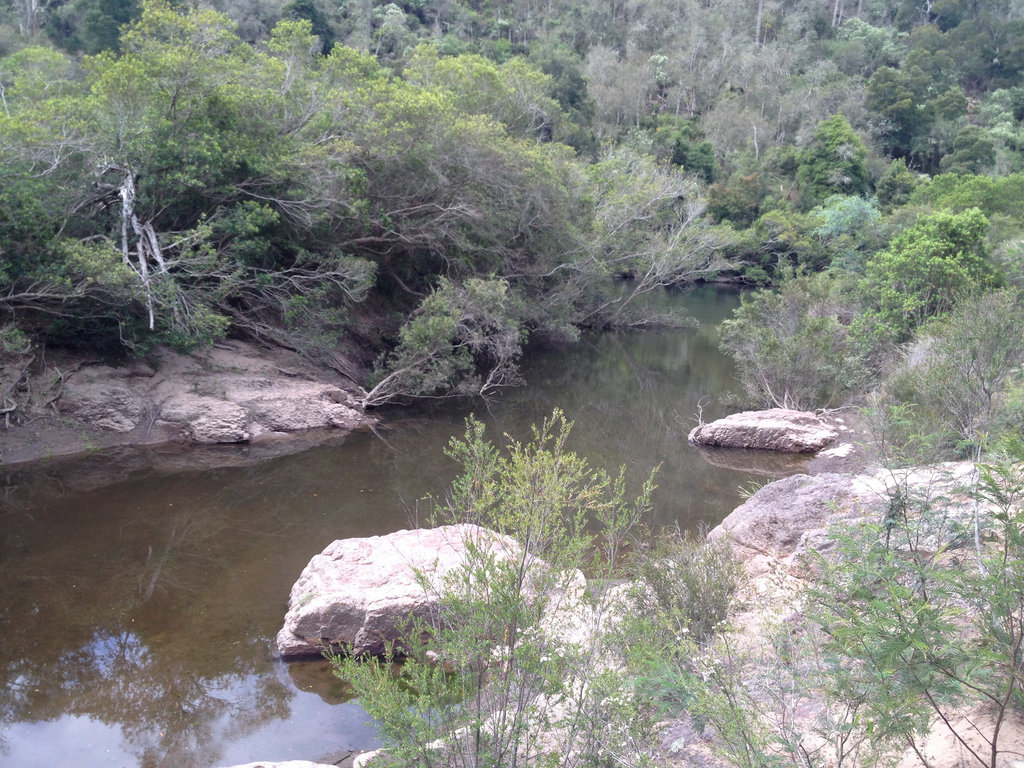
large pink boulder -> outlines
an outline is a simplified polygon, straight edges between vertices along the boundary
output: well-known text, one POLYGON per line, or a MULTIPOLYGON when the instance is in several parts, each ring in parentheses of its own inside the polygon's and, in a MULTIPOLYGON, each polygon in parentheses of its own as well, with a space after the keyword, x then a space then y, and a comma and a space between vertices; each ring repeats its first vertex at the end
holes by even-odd
POLYGON ((510 538, 471 524, 460 524, 429 529, 403 530, 384 536, 336 540, 310 561, 292 588, 284 624, 277 637, 278 652, 284 657, 319 655, 326 649, 344 649, 355 654, 383 654, 388 643, 398 640, 407 630, 411 618, 428 620, 444 589, 446 575, 466 564, 468 551, 474 547, 497 559, 520 558, 522 551, 520 545, 510 538))
POLYGON ((813 413, 784 409, 770 409, 768 410, 740 412, 695 428, 689 433, 689 441, 701 445, 735 448, 770 450, 791 453, 809 453, 819 451, 835 441, 839 434, 813 413))

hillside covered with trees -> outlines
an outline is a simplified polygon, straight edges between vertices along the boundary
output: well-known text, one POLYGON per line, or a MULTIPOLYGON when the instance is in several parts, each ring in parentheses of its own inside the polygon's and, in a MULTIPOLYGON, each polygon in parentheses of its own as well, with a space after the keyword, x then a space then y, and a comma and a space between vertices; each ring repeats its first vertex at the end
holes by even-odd
POLYGON ((660 0, 599 4, 512 2, 217 2, 211 7, 128 0, 11 3, 0 17, 0 340, 8 357, 45 345, 143 354, 159 343, 187 349, 233 334, 289 347, 358 379, 367 407, 419 395, 482 394, 517 380, 517 362, 528 338, 573 339, 579 330, 674 321, 645 315, 639 296, 662 286, 718 277, 766 287, 745 303, 727 329, 725 345, 738 361, 750 399, 803 407, 835 406, 859 397, 895 366, 895 351, 916 338, 947 337, 957 308, 984 299, 1015 333, 1022 326, 1014 287, 1024 276, 1024 86, 1024 9, 1009 0, 969 2, 660 0))

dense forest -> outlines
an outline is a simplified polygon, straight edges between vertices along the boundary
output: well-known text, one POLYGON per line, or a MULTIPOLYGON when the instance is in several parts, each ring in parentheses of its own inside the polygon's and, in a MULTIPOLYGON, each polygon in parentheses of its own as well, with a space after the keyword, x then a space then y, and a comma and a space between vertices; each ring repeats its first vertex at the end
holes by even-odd
MULTIPOLYGON (((233 334, 285 346, 340 369, 364 387, 367 407, 421 395, 484 394, 517 380, 517 362, 528 339, 573 339, 582 329, 678 322, 646 313, 642 295, 660 287, 716 278, 760 286, 727 326, 724 345, 739 363, 747 398, 802 407, 840 406, 877 387, 881 373, 892 392, 945 376, 962 334, 987 332, 1001 387, 1020 352, 997 344, 1022 335, 1015 287, 1024 277, 1024 7, 1013 0, 799 0, 653 0, 578 4, 557 0, 412 0, 406 3, 216 0, 211 7, 143 0, 19 0, 0 11, 0 344, 9 357, 46 345, 142 355, 159 343, 187 349, 233 334), (906 367, 908 345, 931 349, 924 364, 906 367)), ((968 440, 986 425, 972 411, 960 437, 968 440)), ((949 395, 938 382, 929 395, 943 415, 949 395)))

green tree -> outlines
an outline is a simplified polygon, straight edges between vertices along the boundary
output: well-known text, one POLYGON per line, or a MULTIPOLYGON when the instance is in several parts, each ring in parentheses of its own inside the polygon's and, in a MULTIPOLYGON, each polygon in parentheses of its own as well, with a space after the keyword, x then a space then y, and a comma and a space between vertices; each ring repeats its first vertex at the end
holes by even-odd
POLYGON ((849 305, 848 295, 839 281, 828 273, 787 277, 776 289, 763 289, 745 298, 731 318, 723 323, 721 346, 736 362, 741 382, 750 398, 758 403, 772 407, 807 409, 837 406, 849 401, 862 390, 870 379, 860 345, 848 328, 857 308, 849 305))
POLYGON ((788 206, 782 206, 769 211, 758 218, 753 229, 759 241, 758 265, 771 273, 782 272, 788 267, 804 266, 815 269, 825 266, 828 259, 828 253, 821 247, 821 243, 812 234, 817 222, 811 214, 797 211, 788 206))
POLYGON ((800 154, 797 176, 801 189, 801 197, 806 207, 820 202, 831 194, 854 195, 863 195, 869 192, 870 186, 865 162, 867 150, 863 142, 853 130, 845 116, 835 115, 818 124, 810 142, 800 154))
POLYGON ((709 185, 713 179, 715 163, 714 148, 709 141, 703 140, 703 136, 697 128, 691 123, 684 123, 673 135, 671 162, 681 167, 686 171, 702 178, 709 185))
POLYGON ((974 125, 968 125, 961 129, 957 134, 953 144, 953 151, 940 160, 940 167, 944 173, 979 174, 991 169, 995 161, 995 145, 993 140, 982 127, 974 125))
POLYGON ((876 116, 878 121, 874 130, 881 138, 883 148, 891 154, 902 156, 909 154, 914 136, 921 130, 925 122, 918 108, 917 102, 908 77, 899 70, 891 67, 881 67, 873 73, 866 85, 865 107, 876 116))
POLYGON ((911 193, 920 184, 920 177, 908 169, 905 158, 895 158, 891 163, 876 185, 876 195, 879 203, 885 211, 890 212, 894 209, 904 205, 909 201, 911 193))
POLYGON ((430 87, 450 94, 453 108, 468 114, 487 114, 505 126, 512 135, 550 141, 560 130, 559 125, 565 117, 551 95, 555 85, 552 78, 533 68, 523 58, 515 57, 500 65, 481 56, 471 55, 440 57, 434 46, 420 46, 412 54, 403 72, 405 79, 413 85, 430 87))
POLYGON ((716 222, 728 221, 739 227, 746 227, 753 223, 758 217, 762 200, 765 195, 764 181, 758 173, 742 174, 736 173, 726 182, 718 182, 709 188, 707 194, 707 213, 716 222))
MULTIPOLYGON (((225 18, 207 11, 179 14, 162 4, 152 2, 123 37, 124 51, 87 59, 84 85, 65 70, 43 80, 37 77, 44 65, 51 70, 60 62, 27 54, 5 63, 13 75, 4 117, 12 126, 6 148, 12 169, 20 169, 1 192, 13 202, 5 232, 20 253, 18 277, 37 286, 55 276, 42 269, 49 262, 61 263, 76 246, 25 236, 24 227, 35 218, 37 231, 73 241, 102 239, 121 252, 122 261, 135 275, 142 303, 124 300, 119 322, 105 328, 111 337, 145 345, 162 340, 185 345, 218 337, 232 318, 257 334, 284 326, 281 311, 290 294, 329 289, 326 300, 348 302, 365 290, 369 271, 335 251, 324 252, 323 213, 329 205, 350 215, 351 168, 338 161, 339 142, 332 139, 299 149, 302 129, 313 125, 309 104, 323 107, 323 80, 296 78, 300 65, 313 74, 309 25, 284 24, 269 45, 271 54, 259 54, 239 41, 225 18), (289 246, 282 247, 285 221, 292 225, 289 246), (45 200, 50 222, 36 216, 45 200), (29 212, 27 192, 38 199, 29 212), (52 194, 38 194, 52 184, 52 194)), ((324 69, 336 77, 344 56, 324 69)), ((285 341, 287 333, 269 334, 285 341)))
POLYGON ((986 235, 989 223, 979 209, 972 208, 959 213, 936 212, 922 217, 911 227, 898 234, 887 248, 869 257, 860 288, 873 308, 867 319, 880 336, 903 342, 925 320, 952 309, 957 295, 964 292, 998 285, 1000 281, 989 262, 986 235))
POLYGON ((527 333, 522 321, 522 310, 505 280, 470 278, 461 286, 445 280, 423 301, 410 320, 401 327, 399 345, 378 362, 377 376, 380 380, 364 395, 363 404, 369 407, 407 398, 470 395, 486 396, 499 387, 513 385, 520 381, 516 367, 527 333))

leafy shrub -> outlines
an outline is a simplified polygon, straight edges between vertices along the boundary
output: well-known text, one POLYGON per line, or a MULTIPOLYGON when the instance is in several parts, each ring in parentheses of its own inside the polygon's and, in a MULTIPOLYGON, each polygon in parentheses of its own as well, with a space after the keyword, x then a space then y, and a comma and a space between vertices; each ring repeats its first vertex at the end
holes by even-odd
POLYGON ((638 569, 639 582, 645 595, 644 608, 665 623, 675 635, 688 635, 698 643, 707 641, 726 618, 734 594, 739 585, 741 569, 727 545, 713 542, 677 531, 666 535, 657 541, 651 554, 643 558, 638 569))
POLYGON ((895 237, 888 248, 873 255, 867 261, 861 289, 874 308, 865 319, 871 334, 899 342, 907 340, 914 329, 929 319, 951 309, 957 296, 983 288, 998 286, 1001 281, 989 262, 986 241, 988 221, 979 209, 972 208, 956 214, 941 211, 922 217, 912 226, 895 237))
POLYGON ((448 454, 465 466, 437 516, 446 522, 475 522, 521 543, 523 549, 496 551, 468 537, 465 567, 451 571, 441 591, 439 608, 427 623, 415 626, 398 646, 407 654, 397 676, 389 660, 365 663, 354 658, 336 658, 337 673, 354 686, 365 708, 378 720, 387 749, 385 764, 411 766, 469 765, 478 767, 620 765, 647 760, 653 740, 653 710, 636 692, 624 667, 614 662, 627 652, 606 629, 612 621, 608 601, 596 592, 579 590, 579 567, 604 584, 620 572, 617 554, 649 502, 650 482, 634 504, 625 503, 623 481, 594 470, 565 446, 572 425, 557 411, 537 429, 528 445, 511 440, 503 454, 483 438, 483 425, 470 420, 463 440, 453 440, 448 454))
POLYGON ((742 384, 751 398, 766 405, 804 409, 839 405, 863 389, 867 379, 866 363, 859 341, 851 334, 849 325, 855 309, 842 291, 838 279, 827 273, 813 275, 794 275, 784 280, 776 290, 762 289, 746 299, 722 327, 722 347, 736 362, 742 384))

